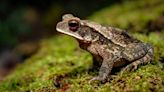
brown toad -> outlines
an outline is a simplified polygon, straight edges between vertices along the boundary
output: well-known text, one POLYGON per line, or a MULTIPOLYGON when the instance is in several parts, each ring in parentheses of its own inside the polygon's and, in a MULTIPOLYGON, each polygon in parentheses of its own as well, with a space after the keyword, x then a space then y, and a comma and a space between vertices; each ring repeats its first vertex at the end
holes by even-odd
POLYGON ((123 69, 127 71, 137 69, 138 64, 139 65, 146 64, 152 60, 153 54, 153 47, 150 45, 142 42, 134 38, 127 33, 123 30, 116 28, 108 26, 103 26, 95 22, 90 21, 86 20, 81 20, 77 17, 72 16, 74 15, 69 14, 65 14, 62 21, 57 24, 56 29, 57 31, 71 36, 77 39, 81 48, 86 50, 90 52, 92 55, 94 60, 93 62, 95 65, 101 62, 101 66, 99 71, 99 75, 90 80, 90 82, 94 80, 104 81, 107 78, 111 71, 113 67, 118 67, 126 65, 128 65, 123 69))

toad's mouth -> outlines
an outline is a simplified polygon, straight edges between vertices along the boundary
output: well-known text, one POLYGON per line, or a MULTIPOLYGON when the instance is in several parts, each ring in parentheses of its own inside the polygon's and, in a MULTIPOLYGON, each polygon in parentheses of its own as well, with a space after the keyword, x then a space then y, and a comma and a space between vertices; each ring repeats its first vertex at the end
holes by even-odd
POLYGON ((70 31, 68 32, 69 31, 64 31, 58 28, 56 28, 57 31, 63 33, 63 34, 67 34, 67 35, 71 36, 80 40, 85 40, 78 34, 70 31))
POLYGON ((61 33, 66 34, 75 38, 79 40, 78 41, 85 43, 90 43, 92 41, 82 38, 79 34, 75 33, 71 32, 73 33, 67 31, 63 31, 63 30, 57 28, 56 30, 61 33))

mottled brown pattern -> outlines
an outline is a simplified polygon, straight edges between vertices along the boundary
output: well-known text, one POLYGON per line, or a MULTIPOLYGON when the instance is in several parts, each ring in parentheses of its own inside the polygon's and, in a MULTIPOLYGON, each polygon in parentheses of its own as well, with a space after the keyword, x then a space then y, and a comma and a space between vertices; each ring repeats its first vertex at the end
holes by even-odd
POLYGON ((57 24, 56 29, 60 32, 71 36, 77 39, 79 43, 79 45, 82 49, 86 50, 92 54, 94 62, 93 64, 98 65, 100 65, 97 63, 101 63, 101 66, 99 72, 99 76, 95 77, 88 82, 91 82, 95 80, 104 81, 105 81, 110 73, 113 67, 118 67, 128 65, 122 70, 125 71, 133 70, 137 69, 138 65, 141 65, 146 64, 152 60, 153 54, 153 48, 150 44, 144 43, 134 38, 125 31, 120 29, 108 26, 102 26, 102 25, 95 22, 90 21, 86 20, 81 20, 78 18, 70 14, 67 14, 63 16, 63 20, 57 24))

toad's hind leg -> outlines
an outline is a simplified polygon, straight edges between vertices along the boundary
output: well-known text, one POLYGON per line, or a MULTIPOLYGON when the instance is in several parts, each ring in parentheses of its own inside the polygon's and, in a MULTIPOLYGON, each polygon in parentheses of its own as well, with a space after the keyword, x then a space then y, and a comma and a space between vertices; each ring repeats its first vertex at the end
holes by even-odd
POLYGON ((123 67, 123 71, 129 71, 132 70, 130 71, 136 70, 139 65, 144 65, 148 63, 152 60, 154 51, 153 50, 152 46, 148 45, 148 50, 147 54, 143 57, 131 63, 124 68, 123 67))

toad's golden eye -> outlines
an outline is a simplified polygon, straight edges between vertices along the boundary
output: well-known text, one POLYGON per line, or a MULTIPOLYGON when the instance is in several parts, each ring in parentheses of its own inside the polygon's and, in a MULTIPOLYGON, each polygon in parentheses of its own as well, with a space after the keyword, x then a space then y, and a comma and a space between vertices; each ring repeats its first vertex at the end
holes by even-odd
POLYGON ((72 31, 77 31, 79 27, 79 22, 75 20, 70 20, 68 23, 69 29, 72 31))

